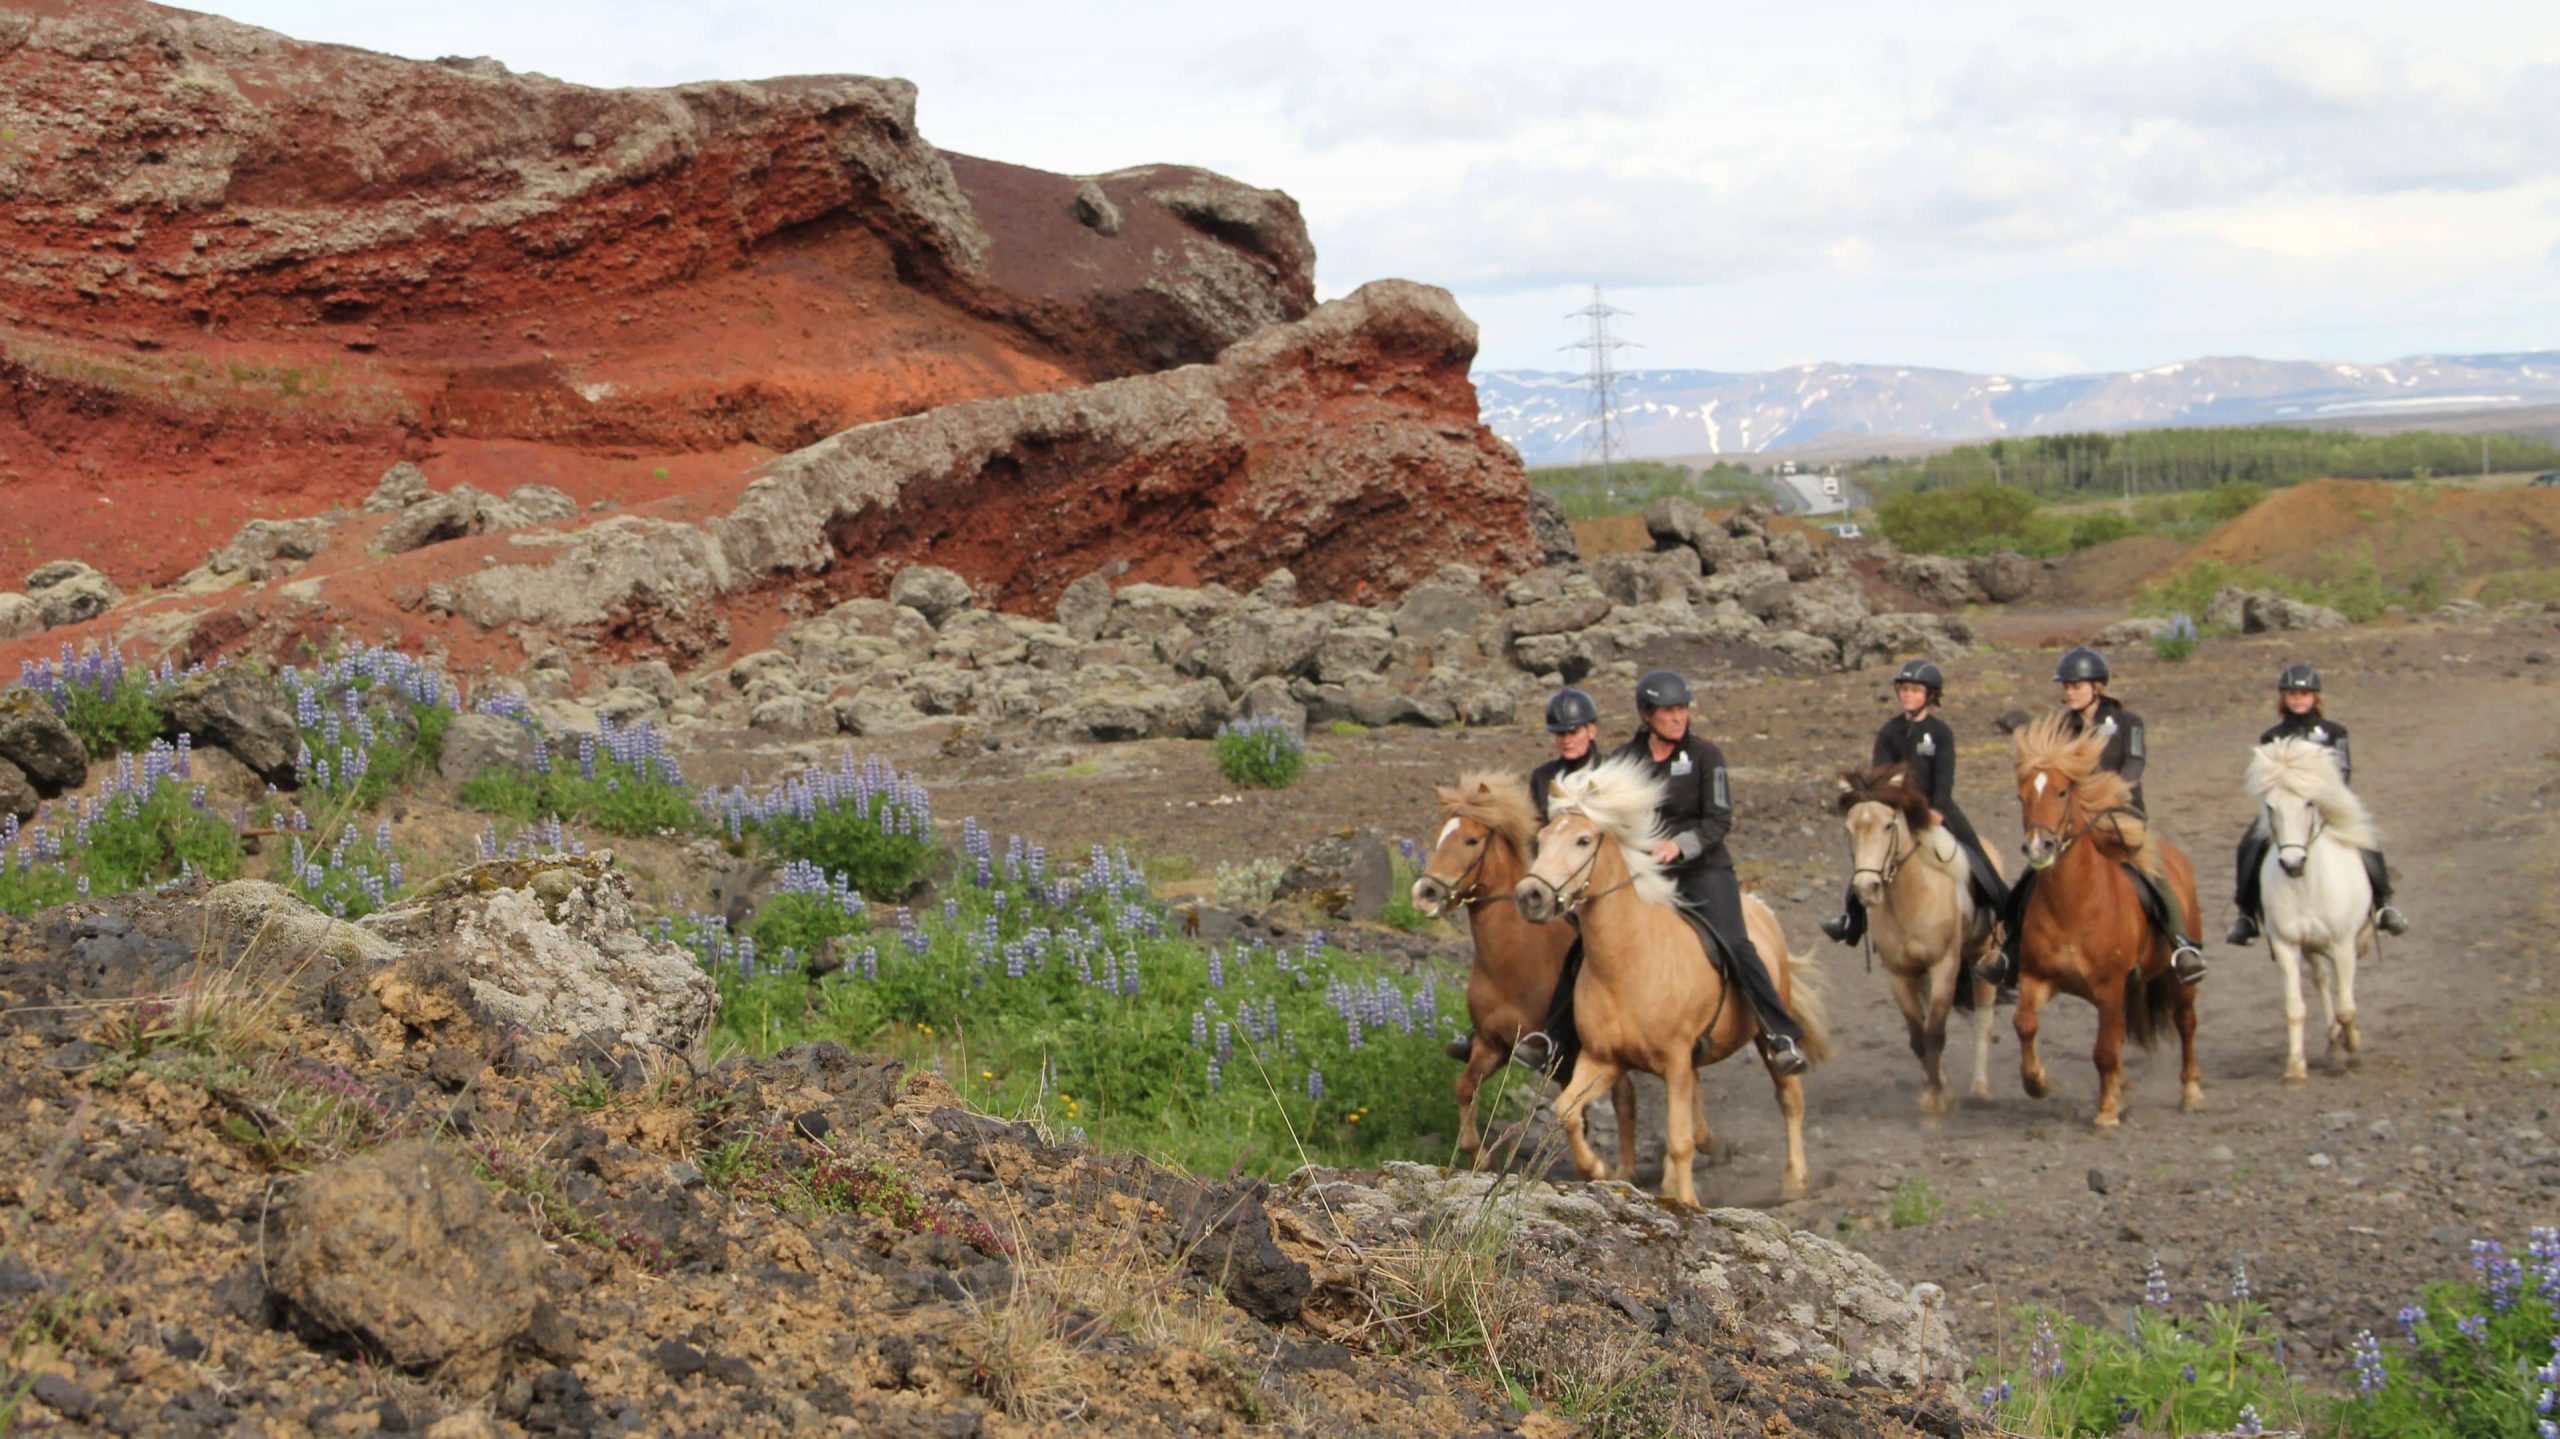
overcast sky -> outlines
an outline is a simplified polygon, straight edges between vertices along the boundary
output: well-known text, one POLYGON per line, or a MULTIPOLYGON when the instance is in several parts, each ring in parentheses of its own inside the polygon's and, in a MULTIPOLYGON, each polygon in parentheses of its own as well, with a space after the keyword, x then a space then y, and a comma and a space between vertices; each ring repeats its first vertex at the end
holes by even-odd
POLYGON ((1628 311, 1626 366, 1757 369, 1819 359, 2039 373, 2140 367, 2209 353, 2380 360, 2415 353, 2560 348, 2560 4, 2148 0, 2140 6, 1864 3, 1661 5, 1311 3, 1253 8, 1196 4, 798 3, 788 0, 470 0, 394 6, 331 0, 230 0, 219 13, 300 36, 413 56, 476 55, 598 86, 839 71, 915 80, 924 135, 948 149, 1078 174, 1155 161, 1194 163, 1295 195, 1315 236, 1324 296, 1391 274, 1450 286, 1483 328, 1482 366, 1574 369, 1572 311, 1596 282, 1628 311))

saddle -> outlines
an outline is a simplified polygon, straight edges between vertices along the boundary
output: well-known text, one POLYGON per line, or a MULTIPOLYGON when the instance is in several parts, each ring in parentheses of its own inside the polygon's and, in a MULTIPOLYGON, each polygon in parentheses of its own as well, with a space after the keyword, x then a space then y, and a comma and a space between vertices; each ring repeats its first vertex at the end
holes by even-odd
POLYGON ((1733 981, 1735 965, 1734 953, 1725 939, 1715 930, 1702 909, 1684 904, 1674 904, 1675 911, 1687 922, 1700 938, 1704 950, 1722 978, 1729 983, 1733 981))
POLYGON ((2165 878, 2156 876, 2128 861, 2122 861, 2121 866, 2132 879, 2146 917, 2164 944, 2174 944, 2183 934, 2183 926, 2175 900, 2168 890, 2165 878))

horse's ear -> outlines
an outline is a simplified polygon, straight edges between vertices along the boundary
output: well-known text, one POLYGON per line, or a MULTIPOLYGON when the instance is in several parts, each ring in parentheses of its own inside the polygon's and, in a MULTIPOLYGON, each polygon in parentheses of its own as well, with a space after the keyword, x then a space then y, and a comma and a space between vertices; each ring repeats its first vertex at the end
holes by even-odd
POLYGON ((1851 793, 1853 789, 1851 781, 1844 775, 1836 781, 1838 793, 1845 795, 1851 793))
POLYGON ((1476 789, 1477 796, 1490 799, 1493 794, 1493 789, 1489 781, 1479 781, 1476 789))

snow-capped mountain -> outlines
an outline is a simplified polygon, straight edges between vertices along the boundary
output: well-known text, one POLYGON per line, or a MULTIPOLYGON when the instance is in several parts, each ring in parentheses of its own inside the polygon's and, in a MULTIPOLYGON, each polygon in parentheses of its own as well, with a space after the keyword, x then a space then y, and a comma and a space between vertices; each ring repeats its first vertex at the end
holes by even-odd
MULTIPOLYGON (((1629 370, 1618 376, 1616 408, 1630 456, 1762 452, 1847 433, 1943 440, 2177 425, 2295 423, 2379 413, 2407 414, 2560 401, 2560 350, 2511 354, 2412 357, 2378 365, 2212 357, 2139 371, 2035 379, 1918 368, 1823 363, 1753 374, 1689 370, 1629 370)), ((1588 455, 1589 393, 1579 375, 1528 371, 1479 371, 1475 376, 1483 421, 1533 465, 1578 462, 1588 455)))

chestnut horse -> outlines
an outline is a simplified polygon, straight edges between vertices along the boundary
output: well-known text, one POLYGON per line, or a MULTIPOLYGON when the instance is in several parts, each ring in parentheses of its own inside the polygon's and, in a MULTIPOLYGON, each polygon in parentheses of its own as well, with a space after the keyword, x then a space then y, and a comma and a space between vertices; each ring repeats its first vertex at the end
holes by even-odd
MULTIPOLYGON (((1661 1076, 1669 1098, 1662 1196, 1696 1204, 1692 1163, 1698 1143, 1707 1138, 1695 1069, 1741 1050, 1759 1031, 1751 1007, 1729 991, 1696 932, 1673 906, 1674 884, 1652 853, 1663 837, 1656 815, 1663 791, 1645 764, 1621 757, 1557 779, 1528 874, 1515 889, 1522 915, 1535 920, 1580 913, 1585 956, 1574 996, 1581 1054, 1553 1108, 1580 1172, 1587 1178, 1609 1178, 1609 1168, 1584 1139, 1582 1111, 1634 1069, 1661 1076)), ((1804 1028, 1802 1052, 1817 1064, 1829 1057, 1830 1047, 1817 973, 1808 957, 1791 956, 1773 913, 1754 896, 1744 896, 1745 924, 1779 991, 1804 1028)), ((1802 1198, 1806 1188, 1800 1076, 1771 1073, 1787 1134, 1781 1201, 1802 1198)))
POLYGON ((1961 985, 1971 985, 1975 1059, 1971 1095, 1988 1099, 1994 988, 1970 977, 1970 964, 1997 946, 1997 916, 1975 904, 1966 852, 1934 819, 1928 796, 1911 782, 1907 764, 1843 772, 1836 801, 1851 842, 1854 893, 1869 915, 1872 952, 1887 974, 1925 1078, 1919 1106, 1924 1117, 1943 1116, 1948 1106, 1943 1060, 1949 1018, 1961 985))
POLYGON ((2179 981, 2170 963, 2170 940, 2151 924, 2125 863, 2166 880, 2190 932, 2202 932, 2202 919, 2191 863, 2180 849, 2150 832, 2123 778, 2098 767, 2108 736, 2097 729, 2074 738, 2063 711, 2054 711, 2014 735, 2015 765, 2029 864, 2038 874, 2024 907, 2016 1027, 2021 1047, 2021 1083, 2030 1097, 2045 1098, 2051 1086, 2036 1041, 2041 1008, 2056 990, 2086 999, 2100 1012, 2094 1059, 2101 1081, 2094 1127, 2106 1131, 2120 1126, 2123 1046, 2128 1035, 2148 1050, 2173 1021, 2182 1044, 2182 1110, 2199 1109, 2204 1101, 2194 1040, 2197 1015, 2194 986, 2179 981))
MULTIPOLYGON (((1443 822, 1431 854, 1412 888, 1412 902, 1423 914, 1436 916, 1452 904, 1465 907, 1474 948, 1466 995, 1472 1030, 1468 1060, 1456 1083, 1460 1130, 1458 1147, 1472 1165, 1485 1163, 1476 1117, 1476 1097, 1485 1078, 1506 1060, 1519 1037, 1542 1026, 1576 934, 1570 926, 1532 923, 1521 917, 1511 891, 1526 870, 1525 856, 1537 828, 1536 813, 1524 781, 1509 774, 1475 773, 1462 776, 1455 789, 1434 787, 1443 822)), ((1632 1172, 1636 1156, 1636 1101, 1632 1079, 1624 1079, 1612 1090, 1622 1166, 1632 1172)))

